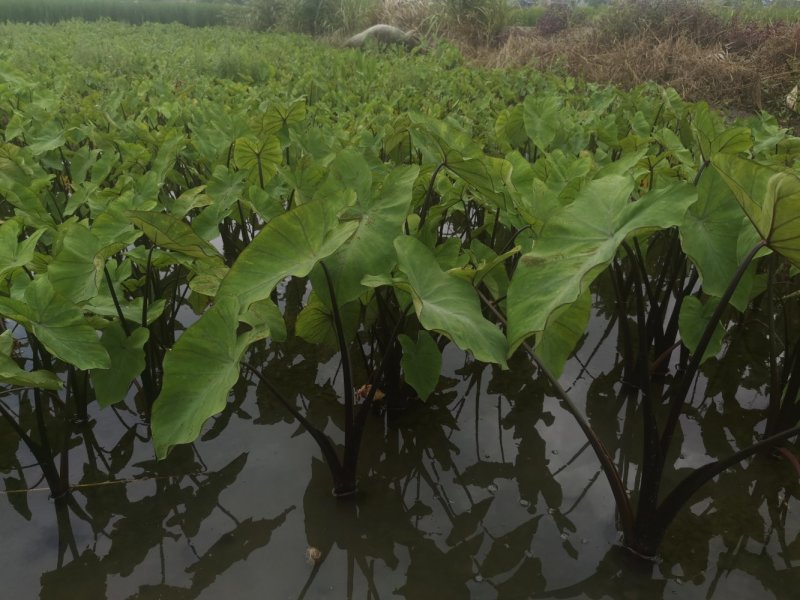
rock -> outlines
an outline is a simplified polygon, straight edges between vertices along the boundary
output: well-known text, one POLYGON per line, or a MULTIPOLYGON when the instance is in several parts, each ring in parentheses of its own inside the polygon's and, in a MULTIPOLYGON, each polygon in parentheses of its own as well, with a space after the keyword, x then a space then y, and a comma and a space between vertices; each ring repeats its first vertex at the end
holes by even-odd
POLYGON ((406 32, 394 26, 383 24, 377 24, 349 38, 343 45, 349 47, 359 48, 363 46, 367 40, 374 40, 381 44, 401 44, 410 49, 415 47, 419 44, 419 40, 413 31, 406 32))

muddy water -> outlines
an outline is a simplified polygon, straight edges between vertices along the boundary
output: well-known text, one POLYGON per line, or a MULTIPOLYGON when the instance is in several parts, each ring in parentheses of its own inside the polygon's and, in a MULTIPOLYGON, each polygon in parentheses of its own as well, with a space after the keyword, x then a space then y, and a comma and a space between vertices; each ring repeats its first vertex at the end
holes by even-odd
MULTIPOLYGON (((75 503, 56 511, 33 458, 5 423, 0 423, 0 471, 6 492, 0 497, 0 583, 3 598, 203 598, 334 599, 589 598, 593 599, 794 598, 800 578, 800 490, 788 464, 764 456, 728 472, 701 490, 673 525, 658 562, 644 562, 620 548, 611 494, 594 456, 573 421, 525 361, 515 360, 509 373, 479 365, 448 346, 440 389, 426 404, 413 404, 400 414, 373 414, 361 450, 359 494, 347 501, 333 499, 329 474, 311 437, 253 381, 241 381, 229 406, 194 446, 177 448, 166 462, 156 463, 138 415, 128 409, 90 409, 91 423, 73 425, 68 454, 75 503), (309 546, 321 553, 317 562, 305 560, 309 546)), ((683 420, 681 446, 675 453, 676 476, 742 445, 761 424, 763 399, 757 372, 738 372, 735 347, 726 363, 712 361, 683 420)), ((617 457, 631 486, 635 481, 640 440, 635 413, 616 399, 620 368, 614 359, 614 334, 604 338, 605 323, 599 317, 562 379, 617 457)), ((278 386, 305 408, 310 419, 336 439, 341 437, 339 361, 305 346, 275 346, 252 358, 265 364, 278 386)), ((63 442, 58 418, 51 425, 56 447, 63 442)), ((16 409, 20 399, 5 398, 6 404, 16 409)))

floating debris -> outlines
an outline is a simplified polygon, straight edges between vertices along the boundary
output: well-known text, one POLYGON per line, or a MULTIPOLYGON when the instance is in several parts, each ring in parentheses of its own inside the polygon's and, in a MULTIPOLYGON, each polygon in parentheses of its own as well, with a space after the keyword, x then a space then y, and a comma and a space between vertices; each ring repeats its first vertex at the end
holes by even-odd
MULTIPOLYGON (((359 397, 363 399, 367 398, 372 388, 371 384, 364 384, 356 392, 359 397)), ((372 400, 377 402, 382 401, 385 397, 385 393, 379 389, 376 389, 372 400)))
POLYGON ((305 557, 308 564, 315 566, 321 562, 322 557, 322 553, 317 547, 309 546, 305 551, 305 557))

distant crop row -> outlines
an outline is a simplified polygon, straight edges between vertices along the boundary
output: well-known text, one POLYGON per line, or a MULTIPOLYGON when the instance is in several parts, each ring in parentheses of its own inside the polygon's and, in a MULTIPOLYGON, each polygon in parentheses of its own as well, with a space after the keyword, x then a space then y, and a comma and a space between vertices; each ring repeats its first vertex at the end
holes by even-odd
POLYGON ((79 19, 90 21, 109 19, 134 24, 141 24, 146 22, 169 23, 173 22, 195 27, 211 26, 224 24, 230 15, 230 11, 236 8, 213 3, 161 1, 148 0, 137 2, 122 0, 0 0, 0 21, 27 23, 54 23, 71 19, 79 19))

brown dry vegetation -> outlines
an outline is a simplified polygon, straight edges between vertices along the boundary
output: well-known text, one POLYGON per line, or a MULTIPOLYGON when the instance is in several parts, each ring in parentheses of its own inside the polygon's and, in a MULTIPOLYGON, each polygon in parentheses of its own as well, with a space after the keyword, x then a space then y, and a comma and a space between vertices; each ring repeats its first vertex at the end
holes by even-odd
POLYGON ((704 100, 721 107, 750 112, 763 109, 786 115, 784 104, 786 94, 800 82, 800 24, 726 21, 696 5, 685 3, 682 10, 674 4, 663 14, 637 15, 643 4, 659 8, 666 6, 663 2, 640 2, 628 2, 629 13, 613 13, 589 25, 572 26, 552 32, 541 27, 527 28, 519 27, 509 28, 494 47, 478 47, 468 44, 460 44, 465 56, 482 65, 494 67, 533 65, 540 69, 567 73, 593 82, 612 83, 628 89, 649 80, 673 87, 688 100, 704 100))

